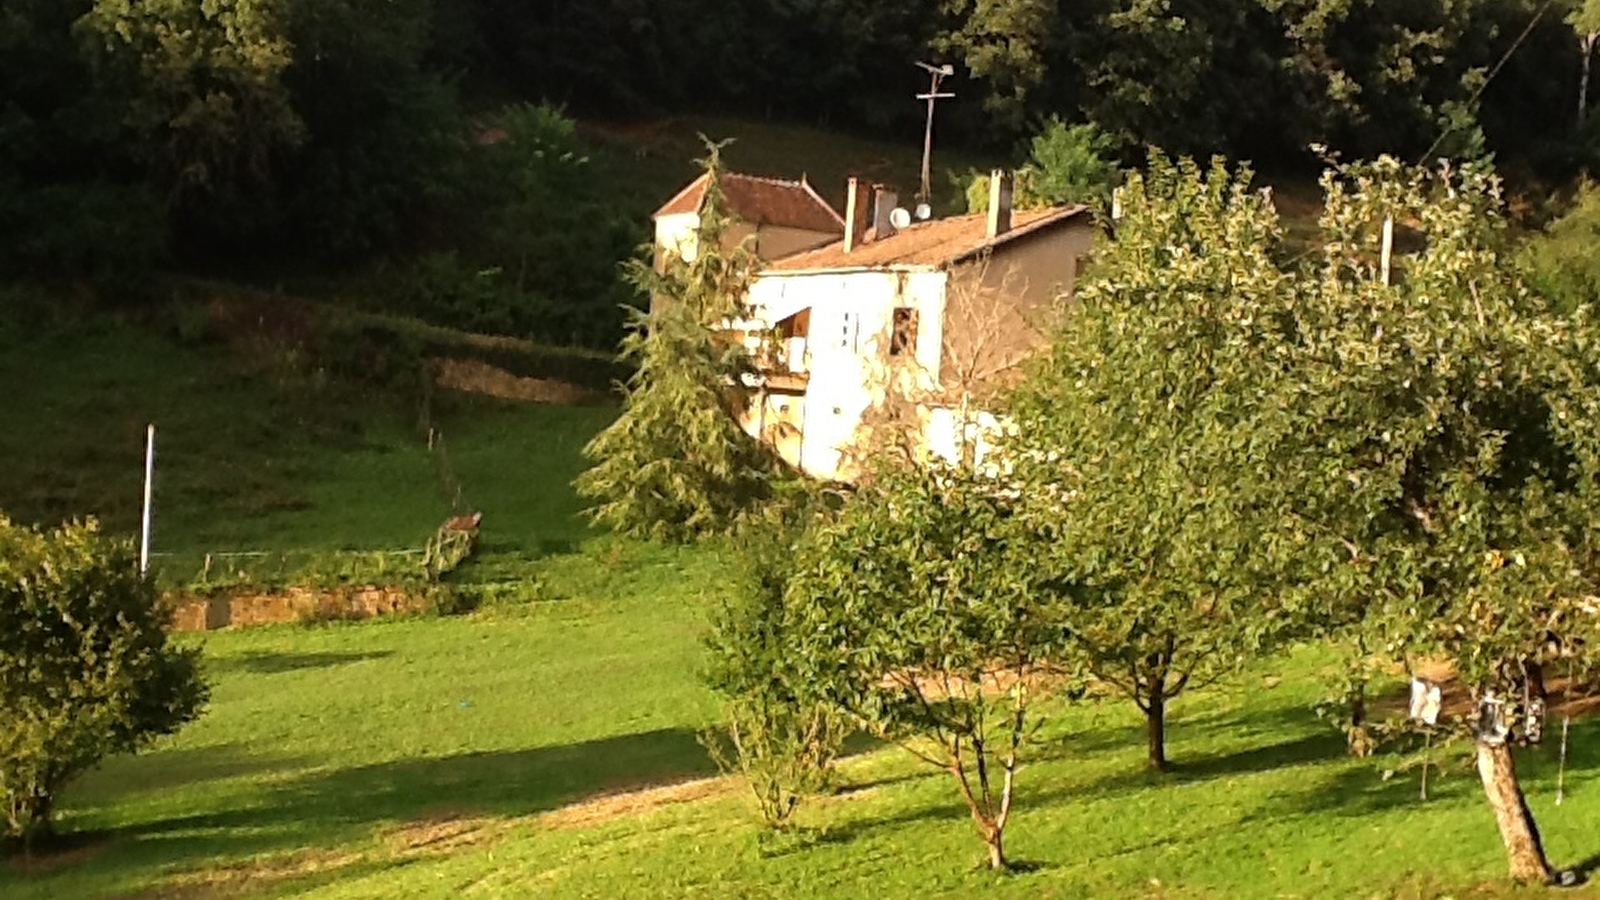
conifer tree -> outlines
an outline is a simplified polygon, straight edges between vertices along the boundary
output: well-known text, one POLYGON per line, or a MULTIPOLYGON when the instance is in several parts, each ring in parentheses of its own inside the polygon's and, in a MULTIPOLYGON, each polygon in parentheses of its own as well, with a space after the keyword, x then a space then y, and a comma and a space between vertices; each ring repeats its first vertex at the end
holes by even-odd
POLYGON ((621 353, 637 370, 624 387, 624 404, 621 416, 587 445, 583 453, 594 464, 575 481, 578 493, 592 504, 588 511, 594 521, 629 535, 681 542, 729 531, 770 496, 783 467, 772 452, 742 430, 735 416, 747 403, 748 354, 722 325, 745 317, 747 293, 760 263, 747 242, 725 242, 732 221, 718 182, 722 168, 717 145, 708 142, 708 157, 701 162, 708 174, 692 251, 665 254, 659 270, 640 259, 628 263, 628 278, 652 301, 649 313, 634 311, 621 353))

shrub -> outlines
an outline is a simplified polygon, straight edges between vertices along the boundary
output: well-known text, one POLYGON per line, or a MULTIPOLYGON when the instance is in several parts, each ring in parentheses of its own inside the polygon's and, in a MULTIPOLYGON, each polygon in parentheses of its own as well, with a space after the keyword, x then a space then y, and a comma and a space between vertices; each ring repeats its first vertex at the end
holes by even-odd
POLYGON ((748 578, 713 615, 711 630, 706 640, 710 658, 705 680, 723 700, 725 730, 711 729, 702 741, 722 770, 741 774, 750 789, 764 824, 775 830, 783 830, 803 797, 828 787, 832 761, 838 754, 848 723, 828 704, 798 699, 804 688, 794 680, 798 673, 787 664, 791 638, 783 593, 793 572, 792 531, 776 528, 768 539, 753 539, 745 554, 748 578))
POLYGON ((1592 306, 1600 297, 1600 259, 1591 251, 1600 236, 1600 188, 1587 181, 1580 189, 1571 210, 1526 244, 1518 258, 1519 265, 1532 288, 1558 309, 1569 312, 1592 306))
POLYGON ((128 293, 130 287, 140 286, 165 254, 166 214, 157 197, 144 188, 106 183, 57 184, 25 187, 0 183, 0 230, 13 236, 0 246, 0 273, 41 277, 80 279, 100 289, 128 293))
POLYGON ((134 752, 158 736, 171 733, 198 716, 207 699, 207 688, 198 671, 198 650, 169 647, 166 637, 167 611, 159 605, 153 582, 140 575, 130 543, 106 538, 94 523, 67 525, 48 532, 19 526, 0 515, 0 718, 7 726, 0 734, 0 795, 4 804, 3 836, 28 843, 51 832, 54 803, 64 786, 111 754, 134 752))

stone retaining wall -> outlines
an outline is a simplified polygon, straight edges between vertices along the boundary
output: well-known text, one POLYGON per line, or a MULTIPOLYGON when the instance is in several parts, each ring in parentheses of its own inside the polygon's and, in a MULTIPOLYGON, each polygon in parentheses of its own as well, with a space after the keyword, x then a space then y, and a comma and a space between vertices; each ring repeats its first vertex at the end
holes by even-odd
POLYGON ((246 589, 205 596, 189 594, 178 598, 171 630, 182 632, 200 631, 278 623, 346 619, 363 619, 386 614, 421 611, 427 607, 427 599, 419 592, 403 586, 363 585, 323 589, 298 587, 272 592, 246 589))

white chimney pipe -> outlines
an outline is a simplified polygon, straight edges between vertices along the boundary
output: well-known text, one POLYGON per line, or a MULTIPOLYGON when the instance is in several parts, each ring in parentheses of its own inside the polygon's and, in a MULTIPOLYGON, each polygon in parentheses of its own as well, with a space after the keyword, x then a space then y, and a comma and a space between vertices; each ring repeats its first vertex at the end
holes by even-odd
POLYGON ((869 187, 855 177, 850 177, 847 182, 846 208, 845 213, 845 230, 843 250, 846 254, 850 253, 862 240, 869 224, 866 197, 869 187))
POLYGON ((874 211, 873 228, 876 240, 881 240, 894 234, 896 229, 892 221, 891 214, 898 204, 898 193, 877 185, 874 189, 874 211))
POLYGON ((1012 226, 1013 187, 1009 173, 999 169, 991 171, 990 182, 990 195, 988 209, 987 236, 992 240, 1009 231, 1012 226))

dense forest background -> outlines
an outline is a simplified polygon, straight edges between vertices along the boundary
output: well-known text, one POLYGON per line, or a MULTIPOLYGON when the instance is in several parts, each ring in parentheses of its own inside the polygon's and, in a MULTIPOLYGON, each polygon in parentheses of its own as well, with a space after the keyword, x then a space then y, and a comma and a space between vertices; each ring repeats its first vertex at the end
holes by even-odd
POLYGON ((1354 158, 1389 152, 1411 159, 1492 155, 1514 184, 1536 193, 1562 186, 1600 161, 1600 131, 1584 114, 1600 4, 1575 0, 439 0, 6 0, 0 25, 0 277, 73 285, 98 297, 140 297, 154 272, 245 274, 281 269, 358 272, 397 308, 455 326, 595 347, 613 343, 629 288, 618 283, 616 262, 647 236, 639 205, 616 203, 613 173, 597 163, 576 121, 639 121, 688 111, 801 123, 861 134, 918 134, 923 110, 910 96, 928 85, 914 61, 954 64, 961 101, 940 108, 941 141, 1011 157, 1051 118, 1096 125, 1131 162, 1150 144, 1176 153, 1246 157, 1268 172, 1307 173, 1316 165, 1313 143, 1354 158))

